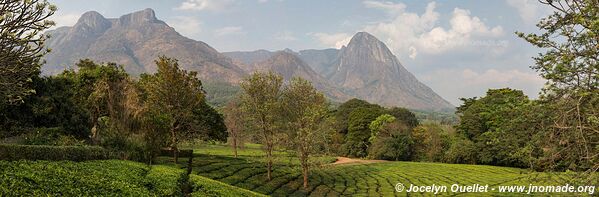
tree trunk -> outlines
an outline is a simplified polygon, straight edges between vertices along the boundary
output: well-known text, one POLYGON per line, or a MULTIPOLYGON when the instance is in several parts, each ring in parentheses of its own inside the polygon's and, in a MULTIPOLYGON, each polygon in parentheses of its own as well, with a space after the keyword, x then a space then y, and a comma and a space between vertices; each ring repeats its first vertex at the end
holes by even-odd
POLYGON ((176 133, 174 129, 171 129, 172 143, 172 148, 175 165, 176 164, 178 163, 178 150, 177 146, 176 133))
POLYGON ((236 158, 238 157, 237 146, 237 139, 234 135, 232 138, 232 142, 234 153, 234 157, 236 158))
POLYGON ((272 149, 269 145, 269 147, 267 147, 267 155, 268 159, 267 166, 267 177, 270 182, 272 179, 272 149))
POLYGON ((308 175, 309 177, 308 171, 308 167, 306 166, 301 167, 303 168, 303 187, 306 191, 308 188, 308 175))

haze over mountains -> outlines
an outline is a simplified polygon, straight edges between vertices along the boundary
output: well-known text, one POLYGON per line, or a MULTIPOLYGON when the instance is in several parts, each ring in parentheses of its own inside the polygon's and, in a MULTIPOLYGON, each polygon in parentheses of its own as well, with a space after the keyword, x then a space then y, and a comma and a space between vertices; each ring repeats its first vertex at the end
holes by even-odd
POLYGON ((178 59, 181 67, 188 70, 198 71, 200 79, 208 81, 223 82, 235 85, 245 76, 253 72, 271 70, 280 74, 287 80, 293 77, 301 77, 312 82, 316 88, 322 91, 331 99, 340 102, 355 97, 386 106, 399 106, 413 109, 438 110, 454 107, 428 87, 417 80, 410 72, 406 70, 386 46, 375 37, 365 32, 358 32, 345 47, 340 49, 304 50, 297 52, 288 49, 274 52, 263 50, 244 52, 232 52, 220 53, 204 42, 192 40, 181 35, 164 22, 156 18, 153 10, 147 9, 112 19, 107 19, 95 11, 85 13, 73 27, 61 27, 48 33, 52 36, 47 43, 52 52, 45 57, 47 63, 42 69, 45 74, 55 74, 72 67, 80 59, 88 58, 98 62, 114 62, 124 65, 125 70, 134 76, 145 72, 152 73, 156 70, 154 61, 160 54, 178 59))

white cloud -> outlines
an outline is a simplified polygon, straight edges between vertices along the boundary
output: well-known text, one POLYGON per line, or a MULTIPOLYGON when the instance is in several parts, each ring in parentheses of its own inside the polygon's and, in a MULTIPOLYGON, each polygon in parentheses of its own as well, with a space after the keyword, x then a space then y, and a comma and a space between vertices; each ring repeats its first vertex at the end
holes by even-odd
POLYGON ((167 21, 168 24, 173 27, 176 31, 185 36, 191 38, 197 38, 198 34, 202 31, 201 23, 202 22, 197 19, 192 17, 182 16, 176 16, 171 19, 171 20, 167 21))
POLYGON ((245 35, 246 33, 241 26, 227 26, 229 27, 225 27, 218 29, 217 28, 214 32, 216 36, 221 36, 240 35, 245 35))
POLYGON ((308 33, 308 35, 314 37, 320 41, 321 43, 327 47, 341 48, 343 46, 347 45, 351 39, 352 35, 345 33, 337 33, 333 34, 321 33, 308 33))
POLYGON ((508 0, 506 1, 508 5, 515 8, 523 21, 528 24, 532 24, 539 20, 543 15, 546 15, 550 13, 550 8, 547 8, 550 6, 545 6, 542 4, 537 1, 539 0, 508 0))
POLYGON ((77 14, 73 13, 68 13, 66 14, 62 13, 58 13, 55 15, 51 16, 50 20, 54 21, 56 24, 55 26, 50 29, 54 29, 58 27, 67 26, 71 26, 75 25, 78 20, 82 14, 78 13, 77 14))
POLYGON ((392 20, 381 22, 366 26, 364 30, 373 34, 387 44, 392 50, 397 55, 407 54, 409 58, 415 59, 419 53, 437 54, 456 49, 471 48, 478 48, 482 45, 487 46, 487 45, 496 44, 497 40, 488 40, 503 35, 503 30, 501 26, 491 27, 487 26, 480 18, 471 15, 470 11, 465 9, 455 8, 449 20, 449 27, 445 28, 438 25, 440 17, 439 13, 435 11, 436 7, 436 2, 429 2, 423 14, 414 13, 405 11, 405 4, 397 3, 366 1, 364 3, 366 7, 380 9, 389 13, 393 10, 392 20))
POLYGON ((280 32, 275 35, 275 39, 279 40, 288 41, 294 41, 298 39, 293 35, 293 33, 289 31, 282 31, 284 32, 280 32))
POLYGON ((445 69, 437 70, 419 77, 424 82, 455 105, 461 104, 458 98, 466 97, 482 96, 489 89, 503 88, 507 87, 522 90, 531 98, 536 98, 545 81, 534 72, 511 69, 502 70, 494 69, 489 69, 478 72, 467 68, 465 69, 445 69))
POLYGON ((186 1, 182 2, 180 6, 175 9, 183 10, 187 10, 200 11, 204 10, 217 11, 223 10, 229 7, 230 5, 234 3, 234 0, 184 0, 186 1))

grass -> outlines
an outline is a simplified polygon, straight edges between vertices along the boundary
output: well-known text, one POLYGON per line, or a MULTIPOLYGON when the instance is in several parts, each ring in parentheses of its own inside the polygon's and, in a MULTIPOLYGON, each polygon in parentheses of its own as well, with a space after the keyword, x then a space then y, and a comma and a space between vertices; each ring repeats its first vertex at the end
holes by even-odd
MULTIPOLYGON (((477 165, 407 162, 389 162, 366 164, 342 165, 324 165, 320 168, 314 169, 309 179, 309 189, 303 189, 301 173, 294 158, 286 152, 277 152, 276 155, 280 158, 275 161, 272 180, 267 181, 265 165, 262 158, 263 154, 259 146, 248 146, 243 150, 239 150, 239 158, 234 158, 230 147, 222 145, 201 145, 195 147, 192 168, 192 174, 201 176, 220 181, 227 184, 271 196, 407 196, 406 192, 395 192, 395 185, 400 182, 406 186, 413 185, 443 185, 450 188, 452 184, 468 185, 477 184, 487 184, 491 187, 515 185, 562 185, 567 183, 575 173, 540 173, 530 172, 525 169, 477 165)), ((494 190, 489 193, 442 193, 446 195, 472 196, 489 195, 511 196, 515 193, 499 193, 494 190)), ((318 159, 325 162, 334 162, 333 157, 322 157, 318 159)), ((429 195, 426 193, 411 193, 408 195, 429 195)))

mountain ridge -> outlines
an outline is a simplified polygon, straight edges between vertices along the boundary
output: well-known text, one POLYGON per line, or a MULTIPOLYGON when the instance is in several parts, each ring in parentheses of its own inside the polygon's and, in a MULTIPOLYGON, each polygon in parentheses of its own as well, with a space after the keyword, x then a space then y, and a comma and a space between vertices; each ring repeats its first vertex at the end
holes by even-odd
POLYGON ((289 49, 274 52, 266 50, 229 52, 221 53, 206 43, 184 37, 166 23, 158 19, 153 9, 146 9, 114 18, 106 18, 96 11, 90 11, 83 14, 74 26, 62 27, 46 32, 52 36, 46 43, 53 51, 45 57, 46 63, 42 69, 45 74, 55 74, 71 68, 80 59, 89 59, 99 62, 113 62, 123 65, 126 71, 131 74, 152 73, 156 71, 155 60, 160 54, 178 59, 181 68, 198 72, 198 78, 208 82, 223 82, 236 86, 244 77, 253 72, 270 70, 282 74, 287 81, 293 77, 302 77, 312 82, 315 87, 337 102, 342 102, 354 97, 386 106, 397 106, 415 109, 440 110, 454 107, 421 82, 404 67, 386 45, 371 34, 364 32, 357 32, 349 43, 340 49, 309 49, 296 52, 289 49))

